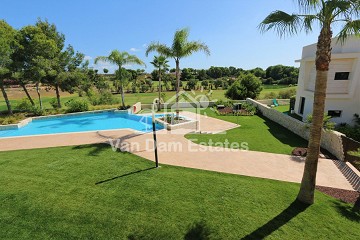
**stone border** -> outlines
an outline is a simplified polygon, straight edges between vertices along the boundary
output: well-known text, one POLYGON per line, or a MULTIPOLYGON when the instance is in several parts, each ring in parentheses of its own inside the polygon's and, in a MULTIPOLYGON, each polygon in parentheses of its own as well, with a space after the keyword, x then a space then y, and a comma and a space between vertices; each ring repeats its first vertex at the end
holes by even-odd
MULTIPOLYGON (((264 116, 273 121, 281 125, 304 139, 309 140, 310 132, 309 127, 308 129, 307 124, 292 117, 269 107, 266 105, 249 98, 248 97, 246 101, 256 107, 264 116)), ((343 134, 336 131, 332 131, 328 130, 328 131, 323 130, 322 134, 321 143, 321 147, 327 150, 336 157, 340 160, 344 161, 345 157, 343 148, 342 139, 343 134)))

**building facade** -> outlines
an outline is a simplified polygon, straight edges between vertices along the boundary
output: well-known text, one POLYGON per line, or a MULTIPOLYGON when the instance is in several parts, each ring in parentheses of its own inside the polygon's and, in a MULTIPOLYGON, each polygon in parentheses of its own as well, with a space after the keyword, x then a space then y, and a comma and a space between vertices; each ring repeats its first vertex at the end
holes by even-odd
MULTIPOLYGON (((332 42, 332 58, 328 74, 327 94, 325 106, 325 113, 332 117, 332 121, 338 124, 343 123, 353 124, 354 114, 360 114, 360 38, 354 36, 349 38, 343 45, 334 38, 332 42)), ((302 59, 297 61, 300 62, 300 68, 295 108, 295 113, 303 117, 304 122, 307 116, 312 113, 314 96, 316 73, 315 62, 316 44, 303 47, 302 55, 302 59)))

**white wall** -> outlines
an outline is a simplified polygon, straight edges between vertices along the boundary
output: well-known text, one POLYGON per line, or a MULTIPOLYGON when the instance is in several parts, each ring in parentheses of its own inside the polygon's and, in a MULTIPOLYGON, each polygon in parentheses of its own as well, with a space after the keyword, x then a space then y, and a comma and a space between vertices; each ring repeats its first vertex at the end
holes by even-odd
MULTIPOLYGON (((345 123, 353 124, 353 115, 356 113, 360 114, 360 38, 352 37, 343 45, 339 44, 335 38, 332 42, 332 58, 328 75, 328 82, 326 103, 325 110, 326 114, 330 110, 341 110, 342 114, 341 117, 331 119, 336 123, 345 123), (335 74, 337 72, 350 72, 349 80, 334 80, 335 74)), ((312 113, 316 73, 315 65, 316 43, 303 48, 303 52, 301 61, 295 108, 295 112, 299 114, 300 108, 300 98, 305 96, 305 104, 303 118, 304 121, 307 115, 312 113)))

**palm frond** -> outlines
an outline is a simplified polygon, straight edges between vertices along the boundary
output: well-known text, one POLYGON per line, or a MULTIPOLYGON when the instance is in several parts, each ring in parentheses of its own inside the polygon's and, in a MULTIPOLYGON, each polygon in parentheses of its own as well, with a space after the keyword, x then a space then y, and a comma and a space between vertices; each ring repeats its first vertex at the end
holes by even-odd
POLYGON ((113 59, 112 61, 109 57, 105 56, 99 56, 95 58, 94 63, 96 64, 100 61, 104 62, 108 62, 114 64, 113 59))
POLYGON ((294 0, 297 4, 300 10, 300 12, 306 13, 306 14, 311 12, 317 9, 322 2, 321 0, 294 0))
POLYGON ((173 43, 172 44, 172 49, 174 53, 178 53, 175 55, 179 55, 181 53, 183 45, 188 42, 189 30, 188 28, 182 28, 184 29, 177 30, 174 35, 173 43))
POLYGON ((207 45, 204 43, 197 41, 193 41, 185 44, 182 48, 182 54, 181 52, 182 57, 188 56, 195 52, 197 52, 201 51, 205 53, 205 54, 209 56, 210 55, 210 51, 207 45))
POLYGON ((126 52, 123 52, 123 65, 128 64, 133 64, 142 65, 146 67, 146 64, 140 59, 136 56, 135 55, 131 55, 126 52))
POLYGON ((351 35, 360 36, 360 20, 356 20, 350 21, 351 20, 347 21, 337 36, 339 38, 336 40, 343 44, 347 38, 351 35))
POLYGON ((282 11, 274 11, 263 20, 258 27, 262 33, 263 32, 264 32, 274 29, 280 37, 282 37, 286 35, 293 35, 297 34, 298 31, 301 30, 302 24, 301 18, 300 16, 295 14, 291 14, 291 15, 282 11))
POLYGON ((303 17, 303 27, 306 33, 308 33, 312 31, 312 26, 315 20, 318 20, 318 16, 316 15, 307 15, 303 17))
POLYGON ((158 53, 167 57, 173 57, 174 55, 171 48, 170 48, 164 44, 162 44, 158 42, 153 42, 151 43, 150 43, 145 52, 145 53, 147 57, 150 52, 158 52, 158 53))

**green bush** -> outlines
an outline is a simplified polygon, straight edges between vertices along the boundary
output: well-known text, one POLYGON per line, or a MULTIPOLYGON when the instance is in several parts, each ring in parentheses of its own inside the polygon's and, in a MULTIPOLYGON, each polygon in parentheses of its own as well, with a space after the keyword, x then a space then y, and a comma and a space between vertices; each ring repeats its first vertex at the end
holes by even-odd
POLYGON ((19 111, 22 111, 31 112, 33 107, 30 101, 28 100, 30 99, 25 98, 21 100, 16 107, 19 111))
POLYGON ((295 95, 296 95, 296 89, 294 88, 290 89, 288 89, 279 91, 278 96, 279 99, 288 99, 295 95))
POLYGON ((49 102, 53 109, 58 109, 58 103, 57 98, 52 98, 52 100, 51 98, 49 102))
POLYGON ((100 105, 109 105, 118 104, 119 102, 119 100, 114 97, 111 92, 107 91, 104 91, 99 94, 93 93, 89 93, 88 95, 88 99, 91 104, 91 105, 95 106, 100 105))
POLYGON ((296 97, 297 96, 291 96, 290 99, 290 111, 295 109, 296 97))
POLYGON ((67 112, 71 113, 75 112, 79 112, 88 111, 89 109, 88 102, 87 102, 83 100, 76 100, 72 99, 65 103, 66 104, 64 105, 68 107, 67 112))
POLYGON ((344 134, 348 137, 360 142, 360 127, 357 126, 353 127, 349 125, 345 124, 346 125, 341 125, 337 127, 336 126, 336 131, 340 132, 344 134))
POLYGON ((251 115, 253 115, 257 112, 257 108, 251 104, 247 103, 243 103, 241 107, 251 115))
POLYGON ((31 112, 36 116, 41 116, 45 115, 45 111, 38 106, 32 106, 31 112))
POLYGON ((278 97, 277 93, 273 92, 268 92, 270 93, 266 93, 264 96, 264 99, 274 99, 278 98, 278 97))
MULTIPOLYGON (((330 121, 331 120, 331 116, 325 115, 323 119, 323 128, 326 130, 333 130, 335 127, 335 123, 330 121)), ((312 122, 313 117, 312 114, 311 114, 306 117, 306 122, 308 126, 310 126, 312 122)))
POLYGON ((237 81, 236 81, 229 87, 225 93, 225 96, 230 99, 235 100, 243 100, 247 98, 251 98, 255 99, 260 93, 262 89, 262 84, 261 80, 254 75, 252 74, 242 74, 237 81))

